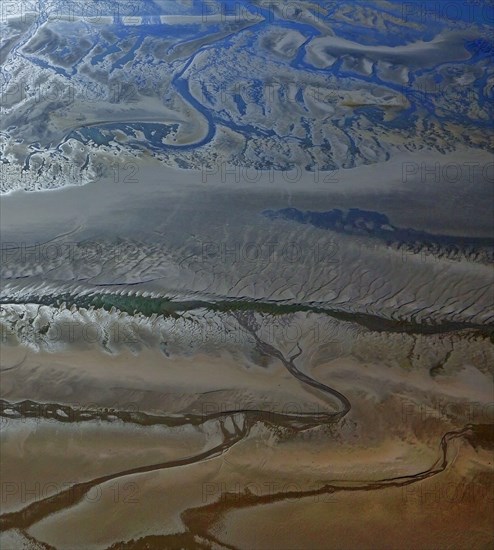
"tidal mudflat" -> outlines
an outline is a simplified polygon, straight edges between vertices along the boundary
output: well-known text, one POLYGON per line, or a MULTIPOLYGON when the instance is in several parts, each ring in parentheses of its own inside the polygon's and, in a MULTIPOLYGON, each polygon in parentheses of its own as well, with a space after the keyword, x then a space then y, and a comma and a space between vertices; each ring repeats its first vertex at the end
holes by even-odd
POLYGON ((0 545, 6 549, 106 550, 204 548, 304 550, 323 549, 488 549, 493 545, 494 345, 492 114, 491 13, 479 5, 458 3, 455 15, 436 6, 432 17, 411 2, 238 2, 234 7, 217 2, 154 2, 91 2, 67 11, 66 2, 13 5, 3 14, 1 160, 0 374, 1 478, 0 545))

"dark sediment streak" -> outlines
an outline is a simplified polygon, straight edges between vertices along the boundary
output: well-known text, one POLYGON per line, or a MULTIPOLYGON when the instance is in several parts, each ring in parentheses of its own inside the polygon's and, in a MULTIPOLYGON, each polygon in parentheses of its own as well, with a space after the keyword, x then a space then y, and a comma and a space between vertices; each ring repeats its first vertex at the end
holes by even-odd
POLYGON ((438 334, 468 329, 474 330, 486 336, 494 336, 494 325, 460 322, 442 321, 434 323, 419 322, 404 320, 395 320, 364 313, 353 313, 329 308, 316 304, 291 304, 275 302, 266 302, 251 300, 222 300, 214 301, 196 300, 176 301, 163 297, 145 297, 133 295, 125 296, 112 293, 74 294, 67 293, 58 295, 47 295, 41 296, 29 295, 22 298, 4 297, 0 299, 0 305, 22 305, 33 304, 60 307, 63 303, 69 308, 73 306, 80 308, 100 308, 110 312, 113 308, 132 315, 139 314, 149 317, 154 314, 166 317, 179 317, 181 313, 203 309, 220 313, 255 312, 274 316, 298 313, 311 313, 325 315, 344 322, 352 322, 376 332, 419 334, 438 334))
POLYGON ((130 475, 177 467, 199 462, 206 459, 221 455, 226 450, 242 439, 247 434, 245 427, 240 430, 234 420, 235 434, 231 437, 222 424, 222 433, 228 435, 221 444, 191 457, 150 465, 138 467, 98 477, 86 482, 76 484, 65 490, 39 501, 33 502, 18 512, 7 513, 0 516, 0 530, 15 528, 25 529, 37 522, 50 515, 78 503, 89 490, 98 485, 117 478, 130 475))
POLYGON ((435 234, 411 228, 402 228, 392 225, 388 217, 382 213, 351 208, 346 213, 339 209, 335 209, 328 211, 304 211, 294 208, 286 208, 278 210, 264 210, 263 215, 272 220, 281 219, 340 233, 368 237, 384 241, 387 245, 405 249, 413 253, 429 253, 435 256, 454 258, 463 256, 471 261, 490 264, 494 261, 494 239, 486 237, 472 237, 457 235, 449 235, 435 234))

